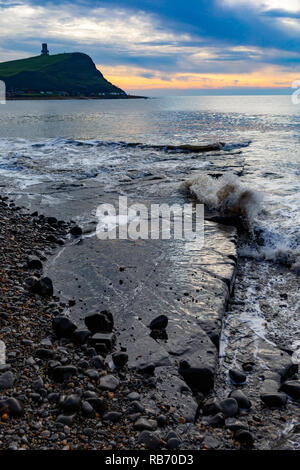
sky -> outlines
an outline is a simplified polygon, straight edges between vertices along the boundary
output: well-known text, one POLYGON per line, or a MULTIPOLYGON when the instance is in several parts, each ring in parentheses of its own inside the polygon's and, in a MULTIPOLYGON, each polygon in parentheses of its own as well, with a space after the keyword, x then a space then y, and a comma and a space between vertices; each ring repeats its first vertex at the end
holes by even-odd
POLYGON ((39 55, 42 42, 47 42, 51 54, 80 51, 89 54, 106 78, 129 93, 153 95, 194 95, 208 93, 233 93, 240 94, 272 92, 284 93, 291 89, 292 82, 300 78, 300 0, 112 0, 108 1, 92 0, 53 1, 27 0, 0 0, 0 62, 39 55))

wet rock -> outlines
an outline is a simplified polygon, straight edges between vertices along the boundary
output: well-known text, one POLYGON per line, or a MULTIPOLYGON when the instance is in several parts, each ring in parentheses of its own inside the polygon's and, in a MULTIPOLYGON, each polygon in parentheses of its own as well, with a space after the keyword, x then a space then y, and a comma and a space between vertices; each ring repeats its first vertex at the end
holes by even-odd
POLYGON ((35 355, 37 358, 41 359, 45 359, 45 360, 53 358, 54 354, 54 351, 46 348, 40 348, 36 350, 35 355))
POLYGON ((94 414, 94 409, 91 404, 87 401, 83 401, 82 404, 82 411, 83 415, 88 416, 90 416, 94 414))
POLYGON ((3 390, 11 388, 13 386, 14 382, 15 379, 13 374, 11 371, 7 371, 0 375, 0 390, 3 390))
POLYGON ((244 445, 248 446, 252 446, 254 442, 254 439, 253 434, 246 430, 240 430, 235 433, 235 440, 241 444, 244 445))
POLYGON ((167 328, 168 322, 168 317, 164 315, 161 315, 152 320, 149 326, 150 329, 153 330, 162 330, 166 328, 167 328))
POLYGON ((225 422, 225 419, 223 413, 219 413, 213 416, 209 416, 203 419, 202 422, 204 425, 214 427, 223 427, 225 422))
POLYGON ((130 392, 126 397, 127 399, 131 401, 135 401, 140 399, 140 394, 136 392, 130 392))
POLYGON ((2 414, 6 411, 10 416, 17 417, 23 416, 24 412, 24 406, 22 402, 15 398, 11 397, 0 401, 0 406, 2 414))
POLYGON ((159 415, 157 418, 157 420, 158 426, 163 427, 167 425, 167 420, 166 416, 162 415, 159 415))
POLYGON ((62 415, 59 415, 56 421, 56 422, 64 425, 70 427, 73 423, 75 419, 76 415, 75 414, 71 415, 66 415, 60 414, 62 415))
POLYGON ((145 418, 141 417, 134 423, 134 429, 140 431, 145 430, 152 431, 156 430, 157 426, 157 422, 154 420, 149 420, 145 418))
POLYGON ((176 450, 180 448, 180 444, 181 444, 180 440, 176 438, 171 438, 167 441, 167 445, 168 449, 172 450, 176 450))
POLYGON ((112 355, 112 357, 115 367, 121 368, 125 366, 127 364, 128 360, 128 354, 127 354, 123 352, 117 352, 112 355))
POLYGON ((104 356, 107 355, 108 351, 108 349, 107 345, 101 342, 94 344, 94 348, 91 348, 95 351, 95 355, 100 354, 104 356))
POLYGON ((101 415, 106 411, 107 407, 107 405, 104 399, 99 397, 93 397, 91 398, 87 398, 86 400, 93 408, 97 413, 101 415))
POLYGON ((210 450, 214 450, 218 449, 221 445, 221 441, 215 437, 208 435, 207 437, 206 435, 203 441, 203 446, 205 446, 205 448, 210 450))
POLYGON ((61 316, 59 317, 55 317, 52 322, 52 324, 53 330, 57 337, 62 338, 70 338, 75 331, 77 327, 66 317, 61 316))
POLYGON ((247 409, 247 410, 251 408, 251 402, 241 390, 234 390, 234 391, 230 393, 230 397, 235 399, 237 402, 240 409, 247 409))
POLYGON ((75 226, 71 228, 70 233, 72 235, 76 237, 77 237, 81 236, 83 232, 82 233, 82 228, 78 226, 75 226))
POLYGON ((41 377, 39 377, 39 378, 35 380, 32 384, 32 388, 33 390, 38 391, 42 389, 44 385, 44 383, 41 377))
POLYGON ((90 379, 94 380, 98 380, 99 378, 99 372, 97 370, 93 369, 88 369, 85 371, 85 375, 87 375, 90 379))
POLYGON ((113 391, 118 387, 120 383, 119 379, 118 379, 112 375, 108 375, 101 377, 101 378, 99 382, 99 387, 104 390, 113 391))
POLYGON ((247 428, 246 424, 242 423, 242 422, 237 420, 237 419, 230 417, 232 418, 227 418, 225 421, 225 425, 226 429, 228 429, 234 432, 241 430, 246 430, 247 428))
POLYGON ((79 396, 74 394, 71 394, 63 398, 60 400, 60 406, 65 412, 69 413, 78 411, 79 407, 80 409, 81 400, 79 396))
POLYGON ((45 277, 41 279, 34 282, 30 288, 30 291, 43 297, 48 297, 53 296, 53 284, 51 279, 47 277, 45 277))
POLYGON ((55 226, 57 223, 58 222, 56 218, 54 217, 46 217, 45 220, 45 222, 52 226, 55 226))
POLYGON ((92 334, 104 332, 109 333, 111 333, 113 329, 114 323, 113 317, 110 311, 104 310, 99 313, 93 314, 86 316, 84 320, 85 324, 89 330, 92 334))
POLYGON ((262 394, 275 393, 277 393, 278 392, 279 384, 280 383, 275 380, 271 379, 265 379, 263 383, 261 388, 262 394))
POLYGON ((138 438, 138 443, 143 445, 147 448, 151 450, 155 450, 159 448, 161 444, 161 441, 157 435, 152 432, 146 430, 142 432, 141 433, 138 438))
POLYGON ((190 367, 186 361, 180 361, 179 373, 184 379, 188 386, 194 391, 199 391, 204 393, 208 393, 213 387, 214 383, 214 372, 211 368, 207 367, 190 367))
POLYGON ((279 408, 285 406, 285 405, 287 401, 287 395, 284 393, 277 392, 279 393, 273 392, 275 393, 267 393, 261 394, 261 399, 267 407, 274 408, 279 408))
POLYGON ((55 381, 62 382, 68 379, 73 376, 77 376, 78 372, 76 367, 71 365, 67 365, 65 366, 58 366, 53 369, 52 372, 53 377, 55 381))
POLYGON ((97 355, 93 357, 91 361, 92 366, 100 370, 104 368, 104 362, 102 357, 98 355, 97 355))
POLYGON ((233 383, 237 384, 241 384, 246 382, 246 378, 247 378, 246 374, 245 374, 240 371, 235 369, 231 369, 230 371, 229 369, 229 376, 233 383))
POLYGON ((300 380, 291 380, 283 383, 281 387, 281 390, 286 393, 291 397, 296 400, 299 400, 300 398, 300 380))
POLYGON ((108 349, 112 349, 113 345, 115 341, 115 337, 113 333, 95 333, 90 339, 90 344, 95 347, 100 344, 104 344, 108 349))
POLYGON ((41 261, 38 257, 34 256, 29 256, 27 261, 27 265, 28 269, 35 270, 39 270, 43 269, 43 265, 41 261))
POLYGON ((155 370, 155 366, 152 364, 144 364, 137 367, 137 372, 142 375, 153 375, 155 370))
POLYGON ((118 422, 121 418, 122 414, 118 412, 116 412, 112 411, 107 413, 103 416, 103 420, 105 421, 109 421, 113 423, 114 423, 118 422))
POLYGON ((239 409, 237 401, 233 398, 228 398, 221 401, 220 402, 220 406, 223 413, 225 417, 232 417, 236 415, 238 413, 239 409))
POLYGON ((88 340, 91 334, 88 330, 80 329, 82 330, 77 329, 72 335, 72 339, 74 342, 76 344, 80 346, 86 343, 87 343, 88 340))
POLYGON ((130 406, 129 408, 129 412, 132 413, 132 412, 135 413, 135 412, 144 413, 145 409, 143 405, 137 401, 133 401, 130 406))
POLYGON ((218 399, 214 398, 208 400, 204 403, 203 410, 203 415, 206 416, 211 416, 216 415, 216 414, 221 412, 220 402, 218 399))
POLYGON ((51 393, 48 395, 48 399, 49 403, 57 403, 59 400, 59 394, 57 393, 53 393, 55 392, 51 393))

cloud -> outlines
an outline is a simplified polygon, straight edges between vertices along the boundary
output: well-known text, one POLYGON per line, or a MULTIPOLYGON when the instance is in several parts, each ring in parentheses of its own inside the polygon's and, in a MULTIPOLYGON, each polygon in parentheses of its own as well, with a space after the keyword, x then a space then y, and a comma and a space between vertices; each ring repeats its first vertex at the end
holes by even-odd
POLYGON ((156 17, 141 11, 133 11, 116 8, 89 8, 74 4, 68 3, 57 5, 51 4, 34 6, 29 3, 23 3, 7 5, 0 4, 1 15, 0 20, 0 37, 9 38, 22 38, 26 41, 31 38, 45 37, 49 39, 62 40, 66 42, 76 42, 82 44, 97 44, 120 47, 128 51, 136 51, 143 47, 145 51, 157 52, 161 45, 161 53, 167 53, 179 43, 191 41, 189 34, 177 34, 162 27, 156 17))
POLYGON ((283 6, 276 0, 187 0, 184 7, 181 0, 112 0, 108 3, 88 0, 60 1, 48 3, 37 0, 0 1, 0 60, 7 60, 39 54, 41 42, 48 42, 51 53, 77 50, 89 54, 109 78, 123 88, 157 87, 210 87, 221 86, 225 79, 232 86, 256 86, 259 81, 272 87, 278 73, 276 83, 288 82, 290 73, 296 73, 300 66, 300 42, 299 37, 300 21, 300 1, 285 1, 283 6), (272 66, 272 78, 267 74, 272 66), (288 79, 283 78, 287 73, 288 79))
POLYGON ((245 6, 248 8, 252 8, 257 9, 261 11, 276 10, 280 10, 290 12, 300 12, 300 4, 299 0, 284 0, 222 0, 223 3, 231 7, 240 6, 245 6))

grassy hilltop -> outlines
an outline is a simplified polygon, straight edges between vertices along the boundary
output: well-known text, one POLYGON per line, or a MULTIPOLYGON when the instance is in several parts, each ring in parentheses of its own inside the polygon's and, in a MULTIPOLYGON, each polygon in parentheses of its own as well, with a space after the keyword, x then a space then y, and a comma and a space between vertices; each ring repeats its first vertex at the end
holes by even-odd
POLYGON ((89 96, 93 94, 98 95, 98 93, 127 95, 124 91, 107 81, 89 56, 83 53, 76 52, 45 56, 43 55, 30 58, 0 63, 0 80, 5 81, 7 92, 18 94, 28 94, 28 92, 36 94, 40 94, 40 92, 51 92, 54 94, 64 92, 72 96, 79 94, 89 96))

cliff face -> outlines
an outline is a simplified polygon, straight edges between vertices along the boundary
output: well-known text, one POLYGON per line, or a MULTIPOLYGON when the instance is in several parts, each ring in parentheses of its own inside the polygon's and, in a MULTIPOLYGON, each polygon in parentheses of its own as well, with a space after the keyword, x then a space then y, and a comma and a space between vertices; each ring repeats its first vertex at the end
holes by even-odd
POLYGON ((66 92, 71 95, 79 93, 85 95, 104 93, 110 93, 126 95, 124 91, 107 81, 89 56, 84 53, 77 53, 62 54, 46 56, 39 56, 21 60, 0 63, 0 80, 4 81, 6 85, 7 91, 18 91, 39 93, 40 91, 47 92, 66 92))

